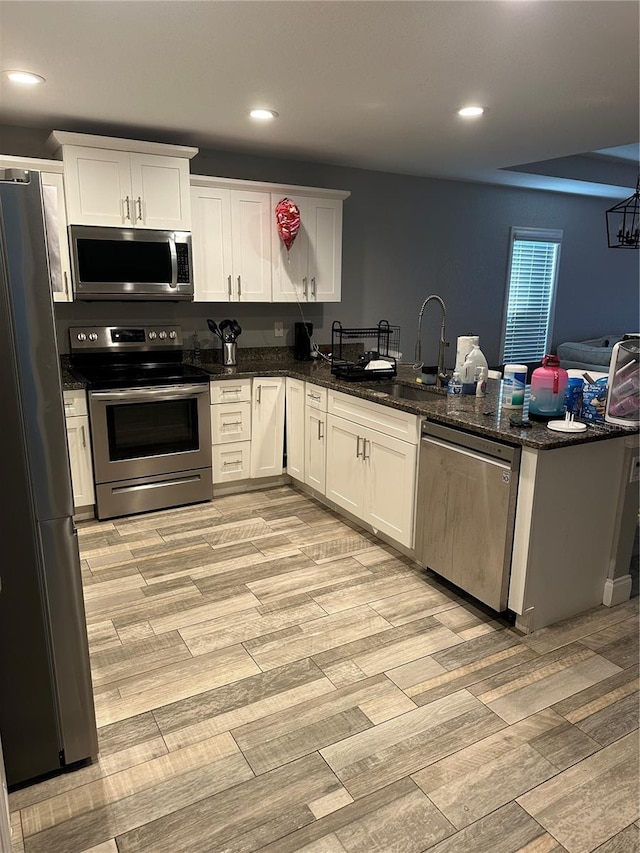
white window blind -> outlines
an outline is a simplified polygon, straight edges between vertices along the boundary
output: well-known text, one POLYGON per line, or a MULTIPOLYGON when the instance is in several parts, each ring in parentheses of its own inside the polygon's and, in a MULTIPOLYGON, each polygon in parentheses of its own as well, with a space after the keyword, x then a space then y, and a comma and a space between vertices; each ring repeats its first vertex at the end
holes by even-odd
POLYGON ((503 338, 502 362, 539 362, 546 353, 551 336, 552 319, 558 269, 562 231, 512 228, 511 247, 503 338))

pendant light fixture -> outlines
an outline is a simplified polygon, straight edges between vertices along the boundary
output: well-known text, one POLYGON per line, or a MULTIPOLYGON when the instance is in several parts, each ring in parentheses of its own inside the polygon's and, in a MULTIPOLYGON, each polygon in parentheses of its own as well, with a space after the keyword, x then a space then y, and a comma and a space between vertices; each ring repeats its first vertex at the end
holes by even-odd
POLYGON ((640 177, 639 175, 635 193, 629 198, 606 211, 607 230, 608 244, 609 248, 615 248, 640 249, 640 177))

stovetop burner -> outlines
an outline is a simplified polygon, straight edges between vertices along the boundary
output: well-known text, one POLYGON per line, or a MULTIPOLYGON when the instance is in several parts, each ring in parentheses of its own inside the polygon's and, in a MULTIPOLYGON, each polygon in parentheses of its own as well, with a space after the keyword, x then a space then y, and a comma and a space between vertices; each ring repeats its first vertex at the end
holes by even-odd
POLYGON ((211 379, 208 373, 195 365, 183 363, 182 334, 179 327, 109 327, 70 328, 71 354, 71 365, 73 373, 93 390, 106 390, 207 382, 211 379))

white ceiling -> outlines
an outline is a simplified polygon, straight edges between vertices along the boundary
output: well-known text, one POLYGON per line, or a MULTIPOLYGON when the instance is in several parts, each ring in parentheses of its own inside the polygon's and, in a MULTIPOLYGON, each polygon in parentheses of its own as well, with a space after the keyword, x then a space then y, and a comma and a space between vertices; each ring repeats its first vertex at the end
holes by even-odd
MULTIPOLYGON (((507 171, 511 167, 638 143, 638 28, 639 4, 633 0, 475 0, 363 2, 317 0, 133 1, 107 0, 0 2, 0 68, 28 69, 47 77, 46 85, 28 90, 0 83, 0 123, 44 128, 75 130, 246 151, 407 174, 540 186, 580 191, 571 185, 586 181, 507 171), (251 122, 246 111, 255 106, 274 108, 281 118, 268 125, 251 122), (482 120, 464 121, 456 115, 457 107, 476 102, 489 108, 482 120)), ((594 177, 599 195, 620 194, 620 186, 594 177)))

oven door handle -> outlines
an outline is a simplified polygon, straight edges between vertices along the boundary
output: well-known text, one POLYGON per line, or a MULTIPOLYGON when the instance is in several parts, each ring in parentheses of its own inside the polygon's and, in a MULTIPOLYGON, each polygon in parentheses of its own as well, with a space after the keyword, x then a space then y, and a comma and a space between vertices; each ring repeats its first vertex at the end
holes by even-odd
POLYGON ((186 385, 140 388, 128 390, 110 391, 91 391, 91 398, 101 402, 130 401, 165 401, 181 399, 209 393, 209 384, 204 383, 186 385))

